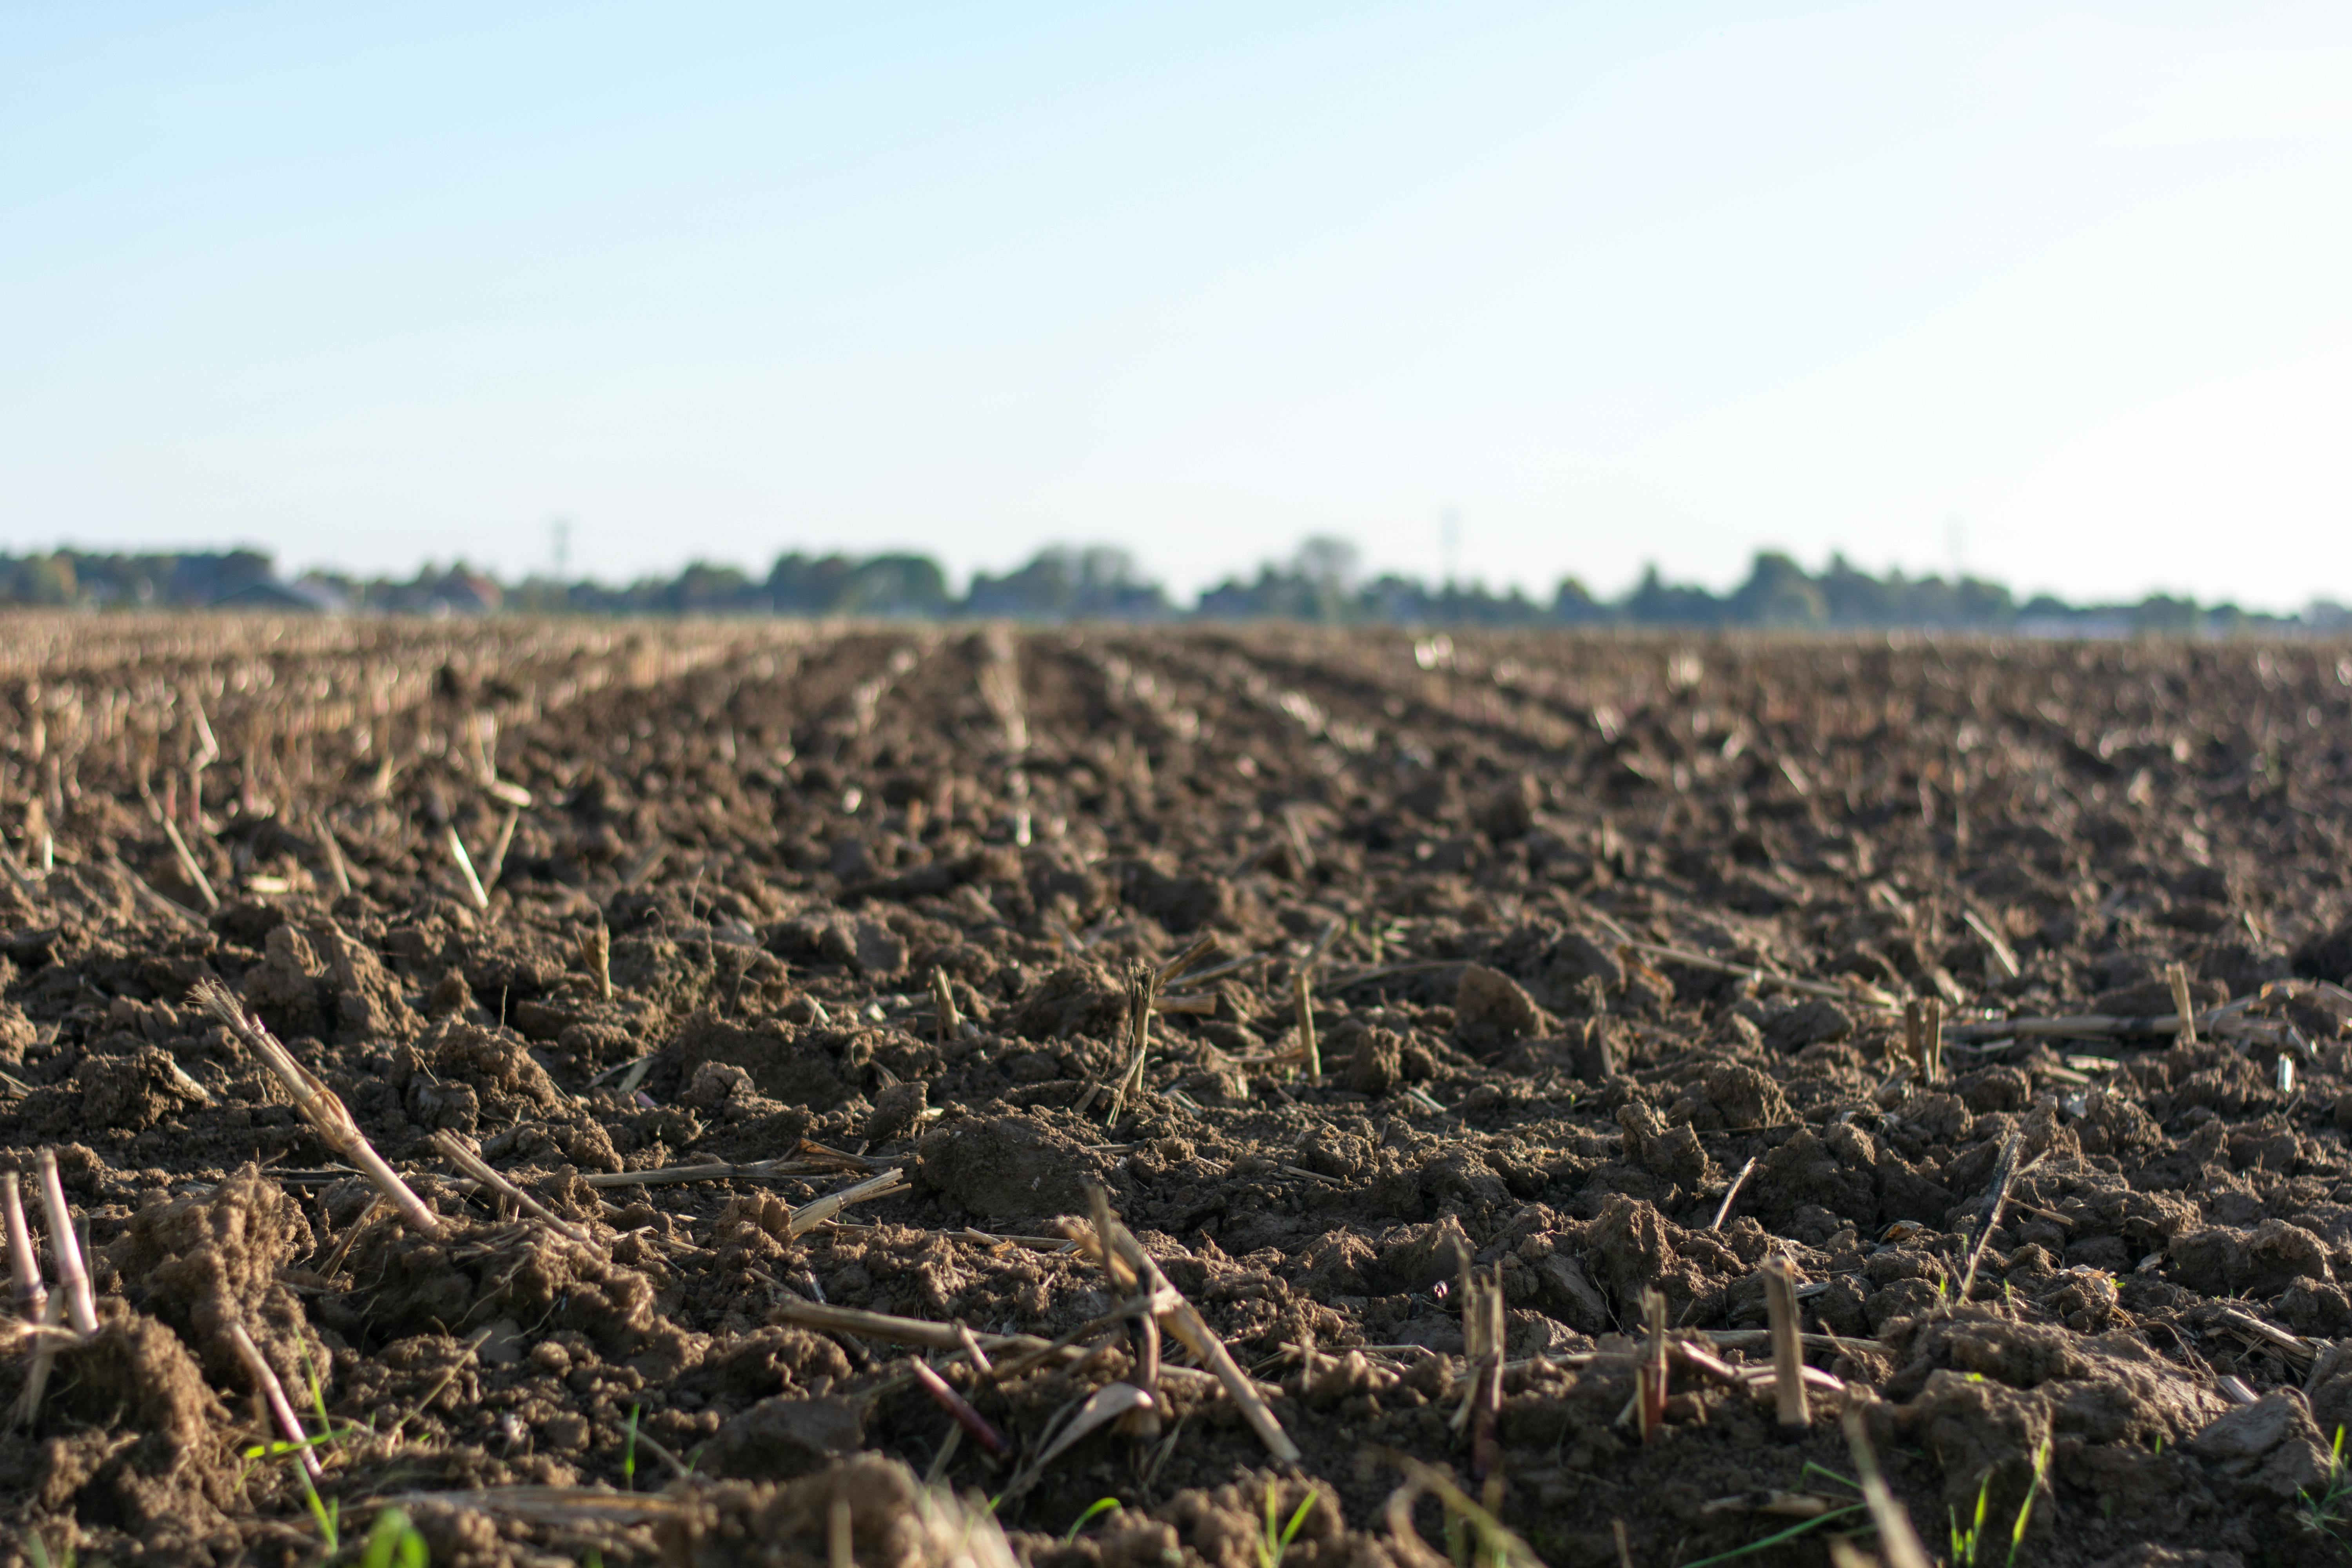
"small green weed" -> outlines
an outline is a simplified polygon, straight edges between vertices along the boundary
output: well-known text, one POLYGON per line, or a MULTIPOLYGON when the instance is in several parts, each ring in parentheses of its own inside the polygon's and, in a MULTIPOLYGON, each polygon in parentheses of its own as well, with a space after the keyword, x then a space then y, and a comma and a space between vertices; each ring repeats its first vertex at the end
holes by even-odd
POLYGON ((429 1552, 424 1538, 402 1510, 386 1507, 376 1515, 361 1555, 361 1568, 429 1568, 429 1552))
POLYGON ((1288 1548, 1296 1538, 1318 1496, 1318 1489, 1310 1489, 1285 1524, 1279 1524, 1276 1488, 1273 1482, 1268 1481, 1264 1495, 1264 1517, 1262 1537, 1255 1543, 1258 1568, 1279 1568, 1288 1548))
POLYGON ((335 1425, 328 1411, 324 1397, 322 1382, 310 1355, 308 1343, 298 1340, 298 1347, 300 1352, 310 1404, 320 1422, 320 1436, 330 1444, 335 1443, 335 1425))
POLYGON ((1083 1529, 1093 1521, 1108 1512, 1119 1510, 1122 1506, 1118 1499, 1106 1497, 1097 1500, 1086 1510, 1069 1528, 1065 1536, 1066 1543, 1073 1542, 1083 1529))
POLYGON ((1980 1483, 1971 1522, 1965 1530, 1948 1509, 1950 1548, 1950 1568, 1975 1568, 1979 1546, 1981 1540, 1988 1505, 1990 1476, 1989 1471, 1980 1483))
POLYGON ((2007 1562, 2008 1568, 2013 1568, 2029 1524, 2035 1500, 2044 1486, 2051 1457, 2051 1442, 2045 1437, 2035 1452, 2032 1480, 2013 1523, 2007 1562))
POLYGON ((340 1500, 323 1499, 310 1479, 307 1470, 298 1467, 294 1472, 302 1486, 305 1502, 318 1528, 330 1558, 340 1551, 340 1500))
POLYGON ((626 1438, 623 1465, 625 1489, 634 1490, 634 1478, 636 1467, 636 1452, 637 1432, 641 1409, 640 1405, 632 1404, 626 1425, 626 1438))
POLYGON ((42 1537, 37 1533, 29 1538, 28 1557, 33 1568, 77 1568, 77 1550, 71 1545, 63 1546, 60 1556, 52 1558, 42 1537))
MULTIPOLYGON (((1950 1568, 1975 1568, 1983 1540, 1991 1476, 1989 1471, 1980 1482, 1972 1519, 1964 1529, 1956 1516, 1949 1515, 1950 1568)), ((2032 1482, 2012 1522, 2005 1568, 2014 1568, 2028 1528, 2035 1501, 2045 1485, 2051 1453, 2050 1442, 2046 1439, 2035 1450, 2032 1482)))
POLYGON ((2352 1473, 2347 1472, 2345 1457, 2346 1428, 2339 1425, 2335 1432, 2326 1479, 2316 1497, 2307 1491, 2300 1495, 2305 1525, 2316 1532, 2345 1540, 2343 1527, 2347 1522, 2347 1504, 2352 1502, 2352 1473))
MULTIPOLYGON (((1703 1568, 1747 1556, 1790 1541, 1818 1528, 1854 1514, 1867 1512, 1867 1504, 1858 1503, 1832 1510, 1743 1546, 1685 1564, 1683 1568, 1703 1568)), ((1873 1527, 1864 1522, 1860 1528, 1866 1531, 1873 1527)))

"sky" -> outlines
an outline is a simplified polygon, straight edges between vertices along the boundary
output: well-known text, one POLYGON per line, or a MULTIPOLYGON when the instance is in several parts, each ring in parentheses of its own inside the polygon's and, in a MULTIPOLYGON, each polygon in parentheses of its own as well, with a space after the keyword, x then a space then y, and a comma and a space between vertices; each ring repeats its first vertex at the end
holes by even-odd
POLYGON ((402 572, 457 557, 512 575, 551 566, 555 519, 570 520, 570 569, 613 582, 706 558, 762 572, 780 550, 928 550, 961 578, 1058 542, 1114 542, 1184 591, 1329 532, 1354 538, 1370 567, 1549 590, 1564 574, 1614 594, 1654 562, 1671 577, 1727 586, 1759 547, 2098 598, 2164 590, 2276 608, 2352 591, 2352 17, 2341 5, 2004 4, 1292 4, 50 5, 0 0, 0 549, 263 546, 287 565, 402 572))

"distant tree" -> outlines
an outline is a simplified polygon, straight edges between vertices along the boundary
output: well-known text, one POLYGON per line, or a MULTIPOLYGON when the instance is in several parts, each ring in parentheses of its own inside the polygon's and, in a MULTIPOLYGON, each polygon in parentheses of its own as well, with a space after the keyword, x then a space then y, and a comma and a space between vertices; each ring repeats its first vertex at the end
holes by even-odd
POLYGON ((1646 567, 1643 578, 1622 604, 1623 618, 1637 624, 1703 627, 1722 625, 1727 614, 1725 603, 1703 587, 1667 584, 1654 563, 1646 567))
POLYGON ((1789 555, 1776 552, 1762 552, 1755 557, 1748 578, 1728 599, 1729 620, 1740 625, 1778 628, 1813 628, 1827 625, 1828 613, 1822 592, 1789 555))
POLYGON ((976 574, 960 607, 962 614, 973 616, 1049 621, 1110 618, 1157 619, 1170 613, 1163 590, 1143 579, 1131 554, 1120 548, 1102 545, 1084 547, 1055 545, 1041 551, 1026 563, 1003 576, 976 574))
POLYGON ((1562 578, 1555 592, 1552 606, 1552 618, 1568 625, 1587 626, 1602 624, 1612 618, 1610 608, 1597 600, 1580 580, 1571 576, 1562 578))

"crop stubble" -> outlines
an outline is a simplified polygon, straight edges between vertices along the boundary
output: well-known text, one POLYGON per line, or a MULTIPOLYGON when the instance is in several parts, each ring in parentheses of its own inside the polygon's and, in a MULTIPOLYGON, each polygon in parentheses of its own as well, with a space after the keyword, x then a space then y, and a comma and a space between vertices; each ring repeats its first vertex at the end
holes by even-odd
POLYGON ((397 1503, 443 1563, 997 1560, 995 1537, 916 1479, 992 1499, 1014 1556, 1055 1566, 1429 1562, 1454 1542, 1485 1559, 1676 1568, 1822 1519, 1769 1552, 1819 1562, 1841 1534, 1885 1553, 1855 1489, 1860 1444, 1932 1547, 1979 1510, 2026 1562, 2152 1563, 2171 1549, 2278 1562, 2332 1555, 2328 1440, 2352 1415, 2352 1173, 2346 1161, 2352 659, 2319 645, 2099 646, 899 626, 17 619, 2 659, 0 1139, 41 1264, 0 1356, 0 1512, 16 1542, 124 1562, 317 1561, 326 1505, 351 1542, 397 1503), (373 1181, 333 1119, 251 1046, 263 1029, 323 1085, 398 1181, 373 1181), (94 1319, 50 1248, 43 1152, 83 1237, 94 1319), (190 995, 217 979, 247 1016, 233 1029, 190 995))

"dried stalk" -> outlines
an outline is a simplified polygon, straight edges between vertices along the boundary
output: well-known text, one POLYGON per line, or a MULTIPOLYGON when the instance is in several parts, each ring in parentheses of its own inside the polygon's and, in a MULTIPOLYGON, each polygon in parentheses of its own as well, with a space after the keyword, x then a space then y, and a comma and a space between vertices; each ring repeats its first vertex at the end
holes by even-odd
POLYGON ((1719 1232, 1729 1215, 1732 1207, 1745 1183, 1757 1166, 1757 1157, 1751 1156, 1734 1177, 1708 1228, 1719 1232))
POLYGON ((1874 994, 1859 995, 1849 987, 1783 976, 1757 965, 1738 964, 1683 948, 1629 940, 1620 940, 1619 946, 1690 967, 1724 974, 1750 977, 1759 988, 1774 988, 1796 994, 1890 1010, 1892 1005, 1881 1002, 1874 994))
POLYGON ((2167 976, 2180 1026, 2179 1038, 2181 1045, 2195 1046, 2198 1042, 2197 1025, 2185 964, 2174 963, 2167 967, 2167 976))
POLYGON ((1644 1353, 1637 1368, 1641 1436, 1645 1443, 1654 1438, 1664 1427, 1668 1384, 1665 1304, 1663 1295, 1654 1288, 1644 1288, 1640 1300, 1648 1330, 1644 1353))
POLYGON ((63 1314, 63 1294, 49 1294, 40 1317, 34 1353, 16 1410, 16 1417, 21 1426, 31 1426, 41 1406, 60 1340, 71 1341, 73 1335, 58 1326, 63 1314))
POLYGON ((348 865, 339 841, 323 812, 313 813, 314 827, 325 853, 331 875, 340 895, 347 896, 353 890, 348 865))
POLYGON ((940 1405, 971 1436, 992 1453, 1002 1457, 1009 1452, 1009 1445, 1003 1436, 959 1393, 922 1359, 915 1358, 910 1364, 915 1376, 935 1401, 940 1405))
POLYGON ((1310 1082, 1319 1079, 1322 1071, 1318 1045, 1313 1019, 1311 978, 1307 968, 1302 964, 1292 974, 1293 1001, 1296 1014, 1298 1043, 1296 1054, 1305 1060, 1307 1078, 1310 1082))
POLYGON ((198 930, 205 929, 205 921, 204 918, 157 890, 136 872, 118 861, 116 864, 134 893, 142 900, 161 912, 176 919, 198 930))
POLYGON ((512 1201, 517 1207, 580 1246, 593 1248, 594 1236, 584 1227, 561 1217, 485 1162, 447 1130, 435 1132, 432 1142, 443 1156, 465 1173, 512 1201))
POLYGON ((1860 1405, 1849 1403, 1843 1415, 1843 1425, 1865 1501, 1879 1532, 1881 1548, 1888 1568, 1932 1568, 1931 1562, 1905 1511, 1885 1482, 1867 1436, 1860 1405))
POLYGON ((1779 1422, 1784 1429, 1801 1430, 1810 1426, 1810 1415, 1804 1382, 1799 1321, 1792 1270, 1785 1258, 1776 1253, 1765 1260, 1760 1270, 1764 1283, 1774 1367, 1774 1379, 1779 1422))
POLYGON ((1965 925, 1986 946, 1993 968, 2003 980, 2016 980, 2022 974, 2021 967, 2014 951, 2005 938, 1974 910, 1964 908, 1961 912, 1965 925))
POLYGON ((962 1021, 955 1002, 950 982, 943 969, 936 966, 932 969, 930 980, 938 1039, 943 1045, 957 1037, 962 1021))
POLYGON ((1298 1040, 1297 1054, 1305 1059, 1307 1079, 1310 1083, 1320 1079, 1323 1072, 1312 1008, 1314 970, 1342 929, 1340 921, 1329 921, 1312 946, 1292 972, 1292 986, 1298 1040))
MULTIPOLYGON (((1542 1562, 1525 1541, 1504 1526, 1493 1511, 1462 1490, 1449 1472, 1390 1449, 1382 1456, 1400 1468, 1407 1478, 1383 1506, 1393 1548, 1416 1568, 1453 1568, 1453 1559, 1432 1549, 1419 1535, 1412 1523, 1413 1506, 1424 1493, 1436 1495, 1450 1517, 1458 1516, 1472 1527, 1477 1545, 1476 1559, 1496 1568, 1542 1568, 1542 1562)), ((1621 1541, 1623 1528, 1620 1521, 1618 1527, 1621 1541)))
POLYGON ((1226 1346, 1189 1302, 1179 1293, 1123 1224, 1114 1223, 1110 1240, 1115 1250, 1136 1272, 1157 1303, 1164 1299, 1170 1305, 1156 1309, 1165 1327, 1175 1333, 1218 1378, 1267 1449, 1284 1465, 1296 1465, 1302 1454, 1233 1358, 1226 1346))
POLYGON ((194 888, 209 910, 216 912, 221 903, 208 879, 193 855, 179 829, 169 816, 159 811, 156 817, 172 847, 183 875, 194 888))
POLYGON ((720 1180, 766 1180, 828 1173, 834 1167, 807 1162, 779 1160, 746 1163, 709 1163, 696 1165, 665 1167, 645 1171, 593 1173, 580 1178, 585 1185, 597 1188, 649 1185, 662 1185, 720 1180))
POLYGON ((485 889, 493 889, 498 885, 519 821, 520 810, 510 806, 503 820, 492 849, 485 864, 481 879, 485 889))
POLYGON ((1960 1287, 1958 1300, 1964 1303, 1970 1299, 1973 1282, 1993 1231, 1998 1227, 2018 1171, 2021 1142, 2018 1133, 2011 1131, 2001 1151, 1998 1173, 1985 1220, 1969 1256, 1960 1287))
MULTIPOLYGON (((787 1297, 770 1309, 775 1316, 795 1324, 825 1331, 856 1335, 884 1342, 952 1352, 963 1350, 962 1336, 971 1331, 953 1324, 935 1322, 787 1297)), ((1040 1352, 1048 1350, 1052 1342, 1036 1336, 976 1334, 971 1337, 984 1349, 999 1352, 1040 1352)))
MULTIPOLYGON (((2183 1016, 2178 1014, 2140 1016, 2118 1015, 2078 1015, 1957 1024, 1948 1031, 1953 1038, 1964 1040, 2067 1037, 2092 1038, 2178 1036, 2182 1030, 2183 1016)), ((2189 1024, 2220 1034, 2231 1031, 2266 1038, 2269 1026, 2262 1021, 2237 1016, 2254 1000, 2249 997, 2222 1006, 2188 1015, 2189 1024)))
POLYGON ((279 1380, 240 1321, 228 1325, 233 1344, 252 1378, 268 1413, 287 1442, 295 1447, 305 1471, 313 1481, 322 1478, 323 1470, 279 1380))
POLYGON ((451 822, 445 829, 447 848, 452 862, 458 871, 471 899, 478 910, 486 911, 488 908, 488 898, 455 824, 451 822))
POLYGON ((902 1170, 894 1167, 881 1172, 853 1185, 822 1196, 793 1211, 788 1225, 788 1234, 794 1238, 828 1221, 849 1205, 891 1195, 907 1189, 901 1181, 902 1170))
POLYGON ((610 1003, 614 997, 610 969, 610 932, 601 922, 582 932, 579 939, 579 949, 583 963, 596 982, 601 1001, 610 1003))
POLYGON ((1498 1267, 1483 1275, 1475 1268, 1466 1269, 1464 1294, 1465 1352, 1475 1372, 1469 1407, 1473 1475, 1493 1488, 1500 1486, 1502 1470, 1498 1433, 1506 1347, 1504 1295, 1498 1267))
MULTIPOLYGON (((1150 1297, 1137 1297, 1131 1315, 1138 1344, 1137 1367, 1129 1381, 1150 1398, 1122 1418, 1121 1430, 1133 1436, 1155 1438, 1160 1431, 1158 1405, 1161 1341, 1150 1297)), ((1111 1211, 1106 1189, 1092 1184, 1087 1188, 1092 1223, 1090 1236, 1096 1260, 1117 1296, 1129 1297, 1136 1291, 1139 1281, 1134 1270, 1115 1251, 1108 1241, 1118 1223, 1111 1211)))
POLYGON ((16 1307, 19 1314, 29 1321, 40 1319, 47 1301, 47 1292, 43 1282, 22 1203, 18 1173, 13 1170, 0 1173, 0 1221, 5 1223, 16 1307))
MULTIPOLYGON (((1157 971, 1140 963, 1132 966, 1129 979, 1128 1056, 1111 1089, 1107 1123, 1117 1123, 1130 1093, 1140 1093, 1148 1057, 1150 1016, 1158 997, 1160 977, 1179 969, 1202 945, 1198 943, 1183 956, 1157 971)), ((1100 1082, 1091 1085, 1075 1108, 1082 1115, 1100 1092, 1100 1082)))
MULTIPOLYGON (((1255 952, 1209 967, 1185 971, 1179 981, 1172 982, 1171 985, 1179 985, 1189 992, 1248 968, 1266 963, 1271 955, 1265 952, 1255 952)), ((1171 998, 1163 995, 1163 1004, 1171 998)))
POLYGON ((100 1331, 91 1285, 79 1247, 71 1211, 65 1195, 54 1150, 44 1149, 38 1156, 43 1204, 50 1235, 50 1245, 67 1318, 75 1333, 88 1337, 100 1331))
POLYGON ((442 1234, 442 1222, 370 1144, 339 1098, 319 1079, 298 1062, 257 1021, 246 1016, 235 996, 218 981, 205 981, 193 989, 190 999, 221 1022, 278 1076, 294 1098, 299 1114, 340 1157, 363 1172, 410 1226, 429 1237, 442 1234))
MULTIPOLYGON (((1806 1351, 1826 1353, 1852 1353, 1857 1352, 1883 1352, 1884 1348, 1877 1341, 1822 1333, 1800 1334, 1800 1345, 1806 1351)), ((1755 1350, 1770 1348, 1770 1335, 1768 1330, 1712 1330, 1701 1331, 1709 1343, 1722 1350, 1755 1350)))

